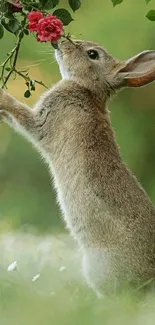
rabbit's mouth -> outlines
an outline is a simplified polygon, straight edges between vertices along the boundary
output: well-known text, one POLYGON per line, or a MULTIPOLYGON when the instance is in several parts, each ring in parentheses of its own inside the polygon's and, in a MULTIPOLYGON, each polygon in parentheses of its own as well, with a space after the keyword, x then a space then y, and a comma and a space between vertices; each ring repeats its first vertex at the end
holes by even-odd
POLYGON ((58 50, 59 50, 63 53, 61 54, 69 54, 73 52, 71 51, 73 51, 77 48, 77 44, 72 40, 70 39, 66 39, 62 41, 59 45, 58 50))
POLYGON ((58 47, 55 51, 55 56, 58 63, 60 66, 60 62, 62 64, 64 56, 67 55, 67 56, 72 53, 75 48, 75 46, 76 46, 74 42, 69 40, 65 40, 61 42, 58 47))

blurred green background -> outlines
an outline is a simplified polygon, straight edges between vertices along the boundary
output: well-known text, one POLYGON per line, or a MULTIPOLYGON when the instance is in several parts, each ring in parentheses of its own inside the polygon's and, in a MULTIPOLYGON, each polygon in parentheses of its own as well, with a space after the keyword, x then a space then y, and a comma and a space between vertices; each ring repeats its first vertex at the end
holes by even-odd
MULTIPOLYGON (((55 194, 52 188, 52 182, 49 176, 48 169, 34 148, 23 138, 17 134, 7 126, 0 124, 0 214, 1 230, 19 229, 23 231, 28 229, 37 232, 59 233, 65 231, 56 202, 55 194)), ((68 26, 67 30, 71 32, 75 37, 97 41, 106 47, 112 55, 121 59, 126 59, 146 49, 155 49, 155 23, 149 21, 145 16, 148 10, 155 6, 155 0, 151 1, 147 8, 144 0, 126 0, 120 5, 114 8, 110 0, 83 0, 81 9, 75 13, 74 17, 75 21, 68 26)), ((122 156, 128 165, 136 175, 155 204, 155 83, 144 88, 138 89, 129 89, 125 90, 110 101, 109 105, 112 120, 121 149, 122 156)), ((60 77, 58 67, 54 60, 53 51, 48 44, 38 44, 33 37, 26 36, 20 53, 19 68, 24 67, 29 67, 31 77, 40 80, 49 85, 54 84, 60 77)), ((25 88, 22 78, 9 81, 8 91, 17 98, 31 105, 36 102, 40 95, 45 90, 41 87, 37 85, 37 90, 30 99, 25 99, 23 95, 25 88)), ((4 39, 0 41, 0 63, 4 60, 6 54, 12 47, 15 41, 15 38, 6 33, 4 39)), ((70 9, 67 5, 67 1, 60 1, 61 6, 70 9)))

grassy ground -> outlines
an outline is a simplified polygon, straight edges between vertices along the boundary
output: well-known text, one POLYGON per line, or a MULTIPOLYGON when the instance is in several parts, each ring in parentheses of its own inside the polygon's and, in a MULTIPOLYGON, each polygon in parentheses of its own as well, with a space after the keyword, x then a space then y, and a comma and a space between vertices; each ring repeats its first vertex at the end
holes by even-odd
POLYGON ((73 325, 77 324, 90 325, 96 324, 119 325, 149 325, 154 324, 155 314, 155 298, 152 293, 142 298, 141 293, 131 294, 128 290, 121 295, 113 298, 107 297, 103 300, 98 300, 91 290, 87 288, 81 275, 80 266, 80 256, 74 244, 67 236, 45 237, 23 234, 10 234, 1 235, 0 242, 1 257, 0 264, 0 325, 34 325, 69 324, 73 325), (7 271, 8 265, 17 260, 17 269, 11 272, 7 271), (32 279, 36 274, 40 274, 40 278, 33 282, 32 279))

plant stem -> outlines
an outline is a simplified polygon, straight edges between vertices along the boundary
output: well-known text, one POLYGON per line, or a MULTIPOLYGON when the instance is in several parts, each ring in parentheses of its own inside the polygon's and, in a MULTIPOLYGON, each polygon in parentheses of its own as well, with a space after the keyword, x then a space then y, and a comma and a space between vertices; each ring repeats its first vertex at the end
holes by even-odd
POLYGON ((24 35, 23 31, 25 27, 27 19, 27 18, 25 15, 23 22, 21 31, 19 33, 16 45, 12 51, 11 51, 9 55, 1 66, 2 68, 1 78, 3 83, 2 84, 2 88, 5 88, 8 81, 11 75, 12 75, 16 68, 16 65, 18 57, 21 44, 22 38, 23 40, 24 35), (7 77, 4 77, 4 73, 6 66, 9 61, 10 61, 11 64, 11 61, 13 58, 13 63, 11 65, 11 69, 10 70, 6 76, 7 77))
MULTIPOLYGON (((2 84, 2 88, 6 88, 7 83, 13 73, 17 74, 23 78, 26 82, 26 83, 30 83, 32 81, 30 77, 28 76, 28 72, 27 74, 23 74, 21 71, 17 70, 16 66, 20 48, 22 39, 23 39, 24 35, 23 31, 25 27, 27 19, 27 17, 25 16, 23 21, 22 28, 18 36, 17 42, 15 47, 12 50, 6 59, 1 66, 2 70, 1 75, 2 84), (10 70, 6 76, 4 78, 5 69, 9 61, 11 66, 10 70), (12 59, 14 61, 11 63, 12 59)), ((41 85, 47 89, 49 88, 41 81, 35 80, 32 80, 36 83, 41 85)), ((28 87, 29 89, 29 86, 28 87)))
MULTIPOLYGON (((32 80, 29 76, 22 73, 21 71, 14 69, 14 72, 20 76, 24 79, 25 79, 26 82, 30 82, 32 80)), ((48 86, 47 86, 41 81, 39 81, 35 79, 33 79, 34 82, 38 84, 39 84, 47 89, 49 89, 48 86)))
MULTIPOLYGON (((5 63, 9 62, 7 61, 13 57, 14 53, 15 53, 15 54, 12 67, 11 69, 5 78, 3 83, 2 88, 6 87, 6 85, 10 77, 15 70, 17 60, 20 47, 21 41, 22 37, 19 41, 18 39, 17 46, 16 45, 15 49, 12 54, 12 55, 9 56, 8 60, 5 61, 7 62, 5 63)), ((6 63, 5 65, 3 66, 2 75, 4 72, 5 67, 6 63)))

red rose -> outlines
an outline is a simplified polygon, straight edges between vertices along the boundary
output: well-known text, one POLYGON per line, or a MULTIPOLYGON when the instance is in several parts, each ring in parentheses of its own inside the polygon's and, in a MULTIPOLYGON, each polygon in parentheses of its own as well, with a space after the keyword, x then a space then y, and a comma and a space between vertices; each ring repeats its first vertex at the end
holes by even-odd
POLYGON ((12 0, 12 2, 16 3, 14 4, 10 4, 11 7, 13 12, 22 12, 23 7, 19 0, 12 0))
POLYGON ((38 22, 38 27, 37 31, 38 41, 43 42, 51 41, 53 43, 57 43, 57 41, 61 38, 63 31, 63 24, 60 19, 59 19, 55 16, 51 15, 47 15, 38 22))
POLYGON ((39 11, 33 11, 29 13, 28 18, 30 22, 29 27, 29 29, 31 32, 36 31, 37 33, 38 29, 38 26, 39 20, 43 18, 43 14, 39 11))

